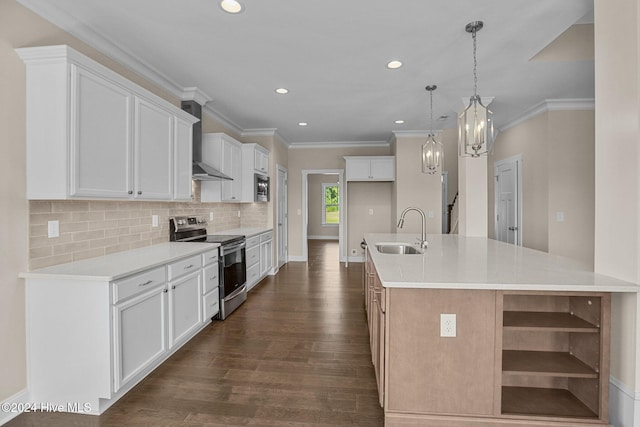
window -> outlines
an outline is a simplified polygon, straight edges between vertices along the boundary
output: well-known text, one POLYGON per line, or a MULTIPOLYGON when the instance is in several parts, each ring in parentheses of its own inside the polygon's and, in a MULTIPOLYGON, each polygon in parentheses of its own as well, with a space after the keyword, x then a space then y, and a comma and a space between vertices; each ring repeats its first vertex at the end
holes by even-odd
POLYGON ((322 225, 338 225, 339 223, 340 210, 339 205, 339 185, 336 183, 322 183, 323 191, 323 208, 322 225))

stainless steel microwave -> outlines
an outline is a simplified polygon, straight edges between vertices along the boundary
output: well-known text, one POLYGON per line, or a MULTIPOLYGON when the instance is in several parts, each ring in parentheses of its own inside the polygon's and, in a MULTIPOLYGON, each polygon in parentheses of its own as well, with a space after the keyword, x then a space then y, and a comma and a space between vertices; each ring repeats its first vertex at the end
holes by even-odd
POLYGON ((256 173, 254 176, 254 200, 257 202, 268 202, 270 199, 270 190, 269 188, 270 184, 270 180, 268 176, 256 173))

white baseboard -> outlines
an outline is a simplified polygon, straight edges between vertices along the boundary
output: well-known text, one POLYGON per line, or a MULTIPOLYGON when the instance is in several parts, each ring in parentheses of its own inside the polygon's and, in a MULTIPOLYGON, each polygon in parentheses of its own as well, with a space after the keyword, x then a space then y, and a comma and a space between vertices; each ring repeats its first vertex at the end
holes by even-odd
POLYGON ((313 235, 311 236, 307 236, 307 239, 310 240, 339 240, 339 236, 329 236, 317 235, 313 235))
POLYGON ((299 255, 299 256, 294 255, 290 255, 289 257, 288 255, 288 261, 291 262, 306 262, 307 260, 308 259, 303 256, 299 255))
POLYGON ((362 256, 348 256, 348 260, 349 262, 358 263, 363 263, 364 261, 364 257, 362 256))
POLYGON ((633 390, 621 382, 616 377, 610 376, 610 400, 609 405, 610 418, 609 422, 615 427, 637 427, 640 423, 640 393, 633 390))
POLYGON ((0 403, 0 426, 5 424, 19 415, 23 412, 25 408, 29 401, 28 394, 29 396, 28 390, 24 389, 10 397, 0 403))

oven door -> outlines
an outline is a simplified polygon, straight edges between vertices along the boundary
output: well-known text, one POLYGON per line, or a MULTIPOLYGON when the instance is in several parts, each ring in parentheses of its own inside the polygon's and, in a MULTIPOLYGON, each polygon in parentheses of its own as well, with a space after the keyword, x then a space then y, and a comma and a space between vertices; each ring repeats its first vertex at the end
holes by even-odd
POLYGON ((246 265, 245 242, 244 240, 240 242, 228 245, 224 245, 220 247, 220 266, 223 288, 221 298, 225 298, 229 296, 235 291, 243 286, 246 281, 246 265))

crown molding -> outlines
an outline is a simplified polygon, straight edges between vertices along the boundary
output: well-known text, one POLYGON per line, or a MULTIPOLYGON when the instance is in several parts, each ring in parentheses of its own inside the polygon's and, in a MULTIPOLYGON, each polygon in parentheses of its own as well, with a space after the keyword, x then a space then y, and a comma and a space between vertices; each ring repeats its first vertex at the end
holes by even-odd
POLYGON ((498 130, 502 132, 518 125, 540 114, 550 111, 564 111, 595 110, 595 99, 591 98, 587 99, 548 99, 544 100, 527 110, 520 116, 508 123, 500 127, 498 130))
POLYGON ((430 134, 439 135, 444 131, 441 129, 435 129, 433 130, 398 130, 392 131, 392 135, 397 139, 398 137, 411 138, 427 138, 430 134))
POLYGON ((370 148, 381 147, 389 147, 389 141, 364 141, 360 142, 356 141, 336 141, 334 142, 297 142, 289 143, 289 148, 294 149, 321 148, 361 148, 366 147, 370 148))
POLYGON ((187 88, 183 88, 181 99, 184 101, 188 101, 192 100, 203 106, 208 102, 212 100, 208 95, 196 87, 189 87, 187 88))
POLYGON ((282 135, 277 132, 277 128, 258 128, 254 129, 247 129, 242 132, 240 136, 259 136, 257 137, 264 136, 271 137, 278 141, 288 148, 290 144, 282 135))

